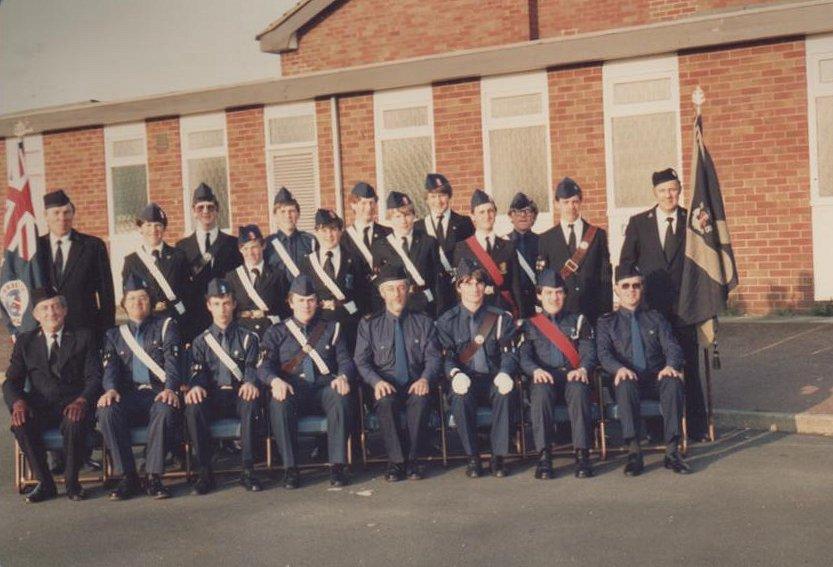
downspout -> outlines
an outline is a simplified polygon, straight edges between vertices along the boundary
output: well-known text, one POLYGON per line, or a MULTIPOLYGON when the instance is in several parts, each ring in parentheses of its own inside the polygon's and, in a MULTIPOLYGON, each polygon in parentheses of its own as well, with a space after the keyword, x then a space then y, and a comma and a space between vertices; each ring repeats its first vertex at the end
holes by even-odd
POLYGON ((342 179, 342 172, 340 150, 340 126, 337 96, 330 96, 331 110, 331 133, 333 149, 333 169, 336 211, 339 216, 344 220, 344 209, 342 179))

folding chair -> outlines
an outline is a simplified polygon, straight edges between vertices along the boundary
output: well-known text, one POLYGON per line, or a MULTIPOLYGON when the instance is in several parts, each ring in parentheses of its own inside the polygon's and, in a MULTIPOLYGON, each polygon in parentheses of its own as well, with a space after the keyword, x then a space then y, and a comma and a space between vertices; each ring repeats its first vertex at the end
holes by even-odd
MULTIPOLYGON (((16 439, 14 445, 14 483, 19 493, 23 493, 27 487, 36 485, 38 481, 33 478, 31 468, 16 439)), ((54 428, 43 431, 43 441, 47 451, 63 451, 63 438, 59 428, 54 428)), ((95 473, 79 474, 79 482, 88 483, 103 482, 105 478, 105 467, 102 465, 102 470, 95 473)), ((94 430, 89 432, 88 441, 94 450, 99 449, 103 450, 102 440, 100 434, 94 430)), ((63 475, 55 476, 56 483, 62 483, 66 480, 63 475)))
MULTIPOLYGON (((168 470, 160 477, 164 479, 172 479, 189 478, 190 470, 190 456, 187 444, 182 444, 185 458, 185 467, 180 469, 168 470)), ((144 446, 147 444, 148 436, 148 430, 147 426, 139 426, 130 428, 131 443, 131 447, 144 446)), ((104 481, 108 481, 117 476, 113 474, 112 464, 112 460, 109 449, 104 448, 104 454, 103 461, 104 481)))
MULTIPOLYGON (((297 427, 299 436, 315 436, 326 435, 328 431, 327 426, 327 419, 326 415, 307 415, 299 417, 297 427)), ((266 438, 266 469, 270 471, 276 468, 284 468, 274 466, 273 455, 273 439, 270 433, 266 438)), ((304 469, 327 468, 330 463, 323 462, 321 463, 305 463, 297 465, 299 469, 304 469)), ((348 431, 346 446, 348 466, 352 465, 352 434, 348 431)))

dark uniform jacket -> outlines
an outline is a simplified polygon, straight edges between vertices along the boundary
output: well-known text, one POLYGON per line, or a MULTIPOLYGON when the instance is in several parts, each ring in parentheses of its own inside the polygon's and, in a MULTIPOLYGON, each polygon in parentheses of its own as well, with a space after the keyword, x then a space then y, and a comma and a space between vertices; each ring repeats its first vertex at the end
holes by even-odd
MULTIPOLYGON (((537 368, 552 373, 572 370, 567 358, 553 342, 548 339, 531 321, 525 320, 523 326, 523 341, 519 349, 520 366, 524 374, 531 377, 537 368)), ((592 326, 584 315, 569 313, 563 310, 555 315, 543 314, 560 329, 563 334, 570 339, 580 358, 580 367, 585 368, 590 374, 598 365, 595 340, 592 326)))
POLYGON ((667 260, 660 238, 656 216, 664 214, 656 206, 644 212, 631 217, 627 226, 620 258, 620 265, 636 265, 641 272, 645 282, 645 300, 650 307, 658 310, 669 319, 674 326, 682 323, 676 317, 677 305, 682 276, 685 253, 685 232, 687 210, 678 206, 673 248, 667 260))
MULTIPOLYGON (((375 241, 371 250, 373 258, 374 270, 378 270, 387 265, 403 266, 413 285, 408 299, 407 308, 414 312, 423 312, 430 316, 435 316, 438 290, 437 285, 437 277, 440 267, 438 253, 438 245, 437 240, 423 232, 412 231, 408 256, 425 282, 425 286, 418 286, 404 266, 404 262, 397 252, 386 238, 375 241), (433 300, 429 301, 426 290, 431 294, 433 300)), ((373 307, 381 308, 381 304, 373 307)))
MULTIPOLYGON (((566 279, 567 293, 564 311, 585 314, 594 325, 599 316, 612 310, 612 279, 610 259, 606 232, 599 228, 578 271, 566 279)), ((560 222, 540 236, 537 271, 541 271, 547 267, 559 272, 571 255, 560 222)), ((582 235, 576 234, 576 246, 580 245, 583 237, 590 225, 584 218, 582 235)))
MULTIPOLYGON (((392 384, 396 384, 395 372, 396 368, 394 335, 396 322, 396 317, 386 309, 377 313, 363 317, 359 324, 358 335, 355 353, 355 363, 364 382, 372 386, 383 380, 392 384)), ((432 384, 436 383, 442 375, 442 365, 441 350, 433 320, 421 313, 409 312, 406 308, 401 315, 404 338, 406 345, 410 382, 425 378, 432 384)))
MULTIPOLYGON (((470 217, 451 211, 447 226, 443 224, 443 239, 437 237, 438 243, 443 250, 452 268, 456 268, 454 261, 454 251, 457 243, 473 235, 475 230, 474 226, 470 217)), ((440 314, 457 303, 458 299, 453 285, 453 275, 446 271, 442 265, 438 263, 438 271, 437 284, 438 288, 437 313, 440 314)), ((413 231, 427 232, 426 227, 427 218, 416 220, 413 231)))
POLYGON ((317 242, 314 236, 307 232, 298 230, 294 231, 292 235, 288 236, 280 230, 266 237, 264 244, 264 260, 272 266, 278 269, 287 283, 286 288, 291 283, 295 276, 290 272, 277 252, 274 245, 273 240, 277 239, 281 242, 296 265, 300 269, 303 258, 313 251, 317 249, 317 242))
POLYGON ((113 282, 110 263, 104 242, 99 238, 72 230, 69 235, 71 243, 68 255, 64 250, 64 268, 60 280, 56 279, 49 234, 38 237, 38 257, 46 282, 66 298, 68 309, 66 325, 74 329, 91 328, 99 341, 107 329, 114 325, 115 317, 115 304, 113 282))
MULTIPOLYGON (((351 236, 347 232, 346 228, 341 237, 341 244, 343 248, 347 250, 353 255, 361 259, 364 263, 364 268, 370 273, 373 266, 368 263, 351 236)), ((372 248, 375 243, 380 240, 384 240, 387 236, 393 232, 391 228, 380 224, 375 221, 372 226, 372 230, 368 230, 370 243, 369 249, 372 254, 372 248)), ((363 239, 363 235, 360 231, 358 236, 363 239)))
POLYGON ((483 337, 484 341, 480 348, 485 350, 488 372, 491 377, 503 371, 511 376, 517 373, 518 365, 514 349, 516 327, 510 313, 485 303, 472 315, 461 303, 447 311, 439 318, 436 324, 441 345, 444 351, 444 369, 447 376, 456 368, 471 377, 476 373, 472 367, 473 357, 466 365, 458 358, 474 337, 471 332, 471 319, 473 318, 478 330, 487 313, 494 313, 499 317, 487 335, 483 337))
MULTIPOLYGON (((536 262, 539 256, 539 236, 530 230, 523 234, 513 229, 506 237, 515 245, 516 254, 522 254, 530 269, 535 273, 536 267, 536 262)), ((518 267, 520 307, 520 317, 525 318, 535 313, 535 307, 537 303, 536 283, 533 281, 522 267, 519 260, 518 267)))
MULTIPOLYGON (((159 259, 156 263, 173 291, 177 299, 185 304, 186 314, 182 316, 169 304, 163 314, 174 317, 180 321, 193 315, 188 310, 187 299, 189 269, 187 259, 183 251, 163 243, 159 259)), ((135 251, 125 257, 122 272, 122 280, 127 281, 128 275, 134 274, 147 282, 152 308, 159 302, 167 302, 166 296, 135 251)))
POLYGON ((613 375, 623 366, 635 371, 632 355, 631 326, 631 314, 636 314, 644 347, 647 374, 655 374, 666 366, 670 366, 678 370, 682 370, 684 361, 683 352, 673 334, 670 323, 656 310, 640 308, 633 312, 622 308, 599 318, 597 326, 597 348, 600 364, 606 373, 613 375))
MULTIPOLYGON (((326 319, 344 323, 356 319, 368 311, 370 298, 367 287, 368 276, 363 266, 363 261, 349 253, 344 247, 340 245, 341 251, 340 263, 334 280, 345 297, 344 302, 337 302, 335 310, 327 309, 321 309, 321 315, 326 319), (350 314, 344 305, 351 301, 355 303, 357 310, 356 314, 350 314)), ((323 302, 335 300, 335 296, 324 283, 313 268, 309 256, 304 256, 299 266, 301 272, 312 278, 318 298, 323 302)), ((323 269, 324 259, 320 257, 319 262, 323 269)))
POLYGON ((16 339, 6 377, 2 387, 5 401, 10 410, 15 400, 24 399, 33 407, 46 406, 65 406, 80 396, 87 400, 89 408, 93 408, 101 389, 101 369, 98 346, 91 330, 87 329, 72 330, 64 326, 58 358, 58 374, 53 374, 49 364, 46 337, 40 328, 22 333, 16 339), (30 391, 25 392, 28 378, 30 391))
MULTIPOLYGON (((156 393, 165 388, 177 392, 181 383, 180 368, 180 336, 178 324, 175 319, 169 317, 150 315, 139 326, 142 333, 140 344, 149 355, 165 371, 165 380, 164 384, 149 370, 150 385, 156 393)), ((115 389, 121 393, 137 388, 138 384, 133 379, 133 353, 121 334, 120 329, 117 325, 106 332, 103 354, 104 367, 103 384, 105 390, 115 389)), ((127 325, 132 335, 136 336, 137 324, 133 321, 127 321, 127 325)))
MULTIPOLYGON (((264 261, 261 273, 254 288, 269 309, 269 315, 276 316, 282 319, 290 313, 287 303, 287 292, 286 283, 281 272, 264 261)), ((236 314, 238 318, 242 312, 260 310, 259 306, 251 298, 241 280, 238 267, 226 274, 225 279, 229 282, 237 303, 236 314)), ((267 317, 259 318, 239 318, 238 323, 244 327, 256 333, 262 339, 263 333, 274 323, 267 317)), ((246 271, 242 277, 250 279, 250 272, 246 271)))
MULTIPOLYGON (((495 305, 503 309, 510 310, 511 306, 501 297, 500 290, 508 291, 516 306, 520 306, 520 281, 518 261, 515 255, 515 248, 513 243, 501 237, 496 237, 493 244, 491 257, 504 277, 503 285, 499 289, 495 286, 493 293, 489 294, 487 290, 486 302, 491 305, 495 305)), ((453 264, 456 268, 462 258, 467 258, 480 267, 479 261, 465 241, 461 241, 455 246, 453 264)))
POLYGON ((215 387, 224 386, 239 386, 235 378, 231 377, 232 383, 226 384, 220 382, 221 369, 227 368, 206 340, 206 335, 211 334, 218 343, 222 345, 221 332, 225 335, 229 348, 226 352, 236 364, 243 377, 243 382, 255 384, 257 379, 256 369, 260 354, 260 345, 258 337, 255 333, 233 322, 224 331, 213 323, 195 338, 191 348, 191 368, 189 380, 189 386, 199 386, 209 390, 215 387))

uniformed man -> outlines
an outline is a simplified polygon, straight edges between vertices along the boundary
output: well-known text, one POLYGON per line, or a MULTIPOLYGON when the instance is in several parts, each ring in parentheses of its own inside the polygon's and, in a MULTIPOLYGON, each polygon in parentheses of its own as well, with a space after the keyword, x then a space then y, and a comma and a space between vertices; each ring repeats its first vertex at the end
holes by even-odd
POLYGON ((125 257, 122 272, 122 281, 126 282, 132 275, 147 283, 152 309, 158 315, 171 316, 180 321, 185 319, 186 312, 185 297, 187 293, 189 267, 187 259, 183 250, 170 246, 163 240, 168 222, 167 214, 155 203, 149 203, 139 214, 136 221, 142 241, 137 250, 125 257))
POLYGON ((514 229, 506 236, 514 245, 518 261, 520 286, 519 287, 519 315, 523 318, 529 317, 535 313, 536 299, 536 280, 535 267, 539 252, 539 236, 531 230, 538 216, 538 208, 535 202, 527 197, 524 193, 519 192, 512 199, 509 209, 509 217, 514 229))
POLYGON ((534 476, 538 479, 550 479, 554 476, 550 448, 554 440, 555 425, 553 415, 556 404, 563 399, 566 403, 571 425, 573 446, 575 451, 575 476, 580 479, 594 476, 589 457, 592 422, 590 398, 591 388, 590 383, 591 375, 597 364, 593 328, 583 315, 566 312, 567 285, 560 274, 549 267, 538 275, 538 300, 543 308, 523 323, 524 339, 519 349, 520 367, 532 383, 530 387, 531 414, 535 447, 540 457, 534 476))
MULTIPOLYGON (((349 205, 354 214, 353 224, 346 228, 342 240, 342 246, 354 256, 362 260, 362 266, 370 278, 373 271, 372 247, 375 242, 388 236, 392 231, 390 227, 382 225, 377 222, 378 210, 378 197, 374 188, 365 182, 359 181, 353 188, 348 198, 349 205)), ((368 288, 372 294, 371 304, 373 309, 381 308, 383 303, 376 287, 370 284, 368 288)))
POLYGON ((388 193, 386 214, 392 228, 392 233, 374 242, 372 248, 373 264, 375 272, 385 265, 402 265, 412 284, 408 300, 408 309, 412 312, 422 312, 432 317, 436 315, 437 276, 439 263, 438 246, 436 239, 423 232, 414 231, 415 211, 413 203, 408 196, 400 192, 392 191, 388 193))
POLYGON ((476 190, 471 199, 471 214, 475 230, 475 234, 457 243, 454 250, 453 258, 454 266, 458 266, 463 258, 483 268, 491 281, 486 288, 486 303, 514 313, 518 312, 520 293, 519 267, 514 245, 506 239, 497 236, 494 230, 497 208, 492 198, 482 190, 476 190))
POLYGON ((620 258, 620 265, 636 265, 644 277, 645 299, 650 307, 659 311, 671 324, 676 338, 683 350, 685 362, 685 381, 688 434, 691 439, 699 441, 707 439, 707 425, 705 403, 699 372, 699 351, 696 327, 684 323, 677 315, 677 305, 684 267, 687 210, 679 205, 681 186, 676 170, 669 168, 652 175, 653 190, 658 205, 630 218, 626 230, 620 258))
POLYGON ((437 272, 437 313, 440 314, 457 303, 457 298, 453 283, 453 266, 452 262, 456 244, 474 234, 474 226, 470 218, 451 210, 450 205, 453 192, 452 186, 444 176, 438 173, 428 173, 425 180, 426 198, 430 213, 423 219, 416 221, 414 231, 425 232, 437 239, 439 246, 439 259, 440 263, 437 272))
POLYGON ((265 244, 264 257, 267 263, 276 268, 282 273, 287 287, 300 272, 301 260, 314 250, 316 246, 315 236, 307 232, 298 230, 297 226, 300 215, 300 206, 290 191, 282 186, 273 199, 273 212, 277 228, 275 233, 267 237, 265 244))
POLYGON ((629 264, 617 266, 615 292, 619 300, 619 310, 600 317, 597 328, 597 340, 598 358, 603 369, 612 378, 623 438, 629 449, 628 459, 624 471, 627 476, 637 476, 643 471, 643 461, 639 443, 640 399, 659 399, 662 416, 666 451, 664 466, 676 473, 687 474, 691 469, 678 452, 684 400, 683 373, 683 353, 673 334, 670 324, 659 311, 642 306, 643 279, 637 267, 629 264))
POLYGON ((510 426, 513 416, 512 404, 516 403, 513 377, 519 369, 514 347, 516 327, 510 313, 486 302, 486 287, 491 283, 487 273, 479 264, 464 258, 457 266, 456 288, 460 298, 459 304, 445 312, 437 321, 438 334, 444 351, 444 370, 451 383, 451 405, 458 433, 468 460, 466 475, 474 479, 482 474, 476 421, 477 407, 483 405, 491 406, 492 418, 490 434, 492 451, 491 474, 502 478, 509 473, 503 459, 509 454, 510 440, 510 426))
POLYGON ((54 497, 57 493, 54 481, 47 464, 46 452, 42 439, 42 431, 58 426, 62 434, 65 459, 66 494, 72 501, 83 500, 86 496, 78 480, 78 473, 84 457, 86 439, 91 425, 92 407, 101 387, 100 363, 93 331, 89 329, 72 330, 65 325, 68 310, 66 300, 50 287, 32 290, 33 315, 40 327, 18 335, 2 387, 5 401, 11 414, 11 430, 27 459, 37 484, 25 494, 27 502, 34 503, 54 497))
POLYGON ((567 312, 584 314, 594 326, 598 317, 612 309, 612 276, 606 231, 589 223, 581 216, 583 197, 581 188, 573 179, 566 177, 558 183, 555 192, 555 200, 559 210, 560 222, 542 234, 539 241, 538 272, 548 267, 558 271, 566 283, 568 291, 565 308, 567 312))
POLYGON ((347 461, 346 445, 350 416, 350 382, 356 378, 355 366, 349 354, 341 323, 322 317, 318 306, 319 300, 313 281, 309 276, 302 274, 292 282, 289 292, 289 303, 293 315, 270 328, 264 338, 265 357, 258 371, 258 378, 271 389, 270 409, 272 432, 280 450, 285 471, 284 486, 289 489, 298 488, 300 481, 297 465, 298 447, 298 418, 304 415, 325 413, 327 419, 327 434, 331 486, 340 487, 348 483, 344 468, 347 461))
POLYGON ((318 297, 321 302, 321 315, 325 320, 340 322, 350 353, 355 345, 356 328, 360 316, 367 312, 370 296, 365 285, 369 278, 362 266, 363 261, 353 255, 340 244, 343 228, 343 222, 333 210, 319 208, 315 215, 315 236, 317 243, 317 250, 311 252, 301 260, 300 266, 301 272, 312 279, 318 297))
POLYGON ((410 285, 403 267, 396 264, 388 264, 380 271, 375 282, 385 303, 385 310, 365 317, 360 321, 355 356, 356 365, 363 381, 373 389, 373 395, 388 458, 386 481, 393 482, 407 479, 416 480, 423 478, 424 473, 419 462, 425 433, 430 390, 437 384, 442 372, 441 351, 433 321, 423 313, 412 312, 406 307, 410 285), (405 414, 405 439, 400 417, 405 414))
POLYGON ((254 332, 261 338, 267 329, 287 314, 286 298, 287 292, 286 282, 280 271, 264 261, 264 243, 262 233, 256 225, 247 225, 239 228, 238 244, 244 263, 225 275, 225 279, 230 285, 236 301, 236 314, 241 326, 254 332))
POLYGON ((123 477, 109 497, 113 500, 129 499, 139 491, 139 482, 132 448, 130 428, 147 425, 146 470, 148 475, 147 494, 157 499, 170 498, 170 493, 161 480, 165 464, 165 456, 177 439, 177 428, 180 406, 178 391, 181 383, 179 362, 180 352, 180 337, 178 325, 174 318, 152 314, 151 289, 147 282, 132 274, 124 282, 122 305, 128 317, 127 322, 111 329, 106 333, 103 354, 104 371, 103 380, 104 393, 98 400, 98 420, 105 444, 112 457, 114 473, 123 477))
POLYGON ((248 491, 261 491, 261 485, 254 472, 255 421, 259 407, 256 369, 260 354, 258 335, 233 321, 236 304, 234 292, 227 280, 215 279, 208 284, 206 296, 207 309, 211 314, 213 323, 195 339, 191 348, 191 366, 188 392, 185 396, 185 416, 189 437, 193 444, 198 465, 198 479, 194 487, 195 494, 207 494, 214 486, 212 467, 212 444, 210 426, 212 420, 234 417, 240 418, 243 472, 238 482, 248 491))
POLYGON ((189 287, 185 301, 189 314, 182 329, 185 343, 190 343, 193 338, 210 324, 212 318, 205 307, 204 298, 208 283, 214 278, 221 277, 241 264, 242 260, 235 238, 221 231, 218 225, 219 213, 219 202, 211 187, 201 182, 193 193, 191 204, 193 221, 195 229, 193 233, 177 242, 176 247, 184 252, 190 268, 189 287))

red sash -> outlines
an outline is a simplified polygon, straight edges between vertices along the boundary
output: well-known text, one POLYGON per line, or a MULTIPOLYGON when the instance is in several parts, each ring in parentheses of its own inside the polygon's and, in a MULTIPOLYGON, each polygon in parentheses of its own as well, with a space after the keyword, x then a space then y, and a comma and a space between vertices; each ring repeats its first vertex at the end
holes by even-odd
POLYGON ((475 235, 473 235, 465 240, 468 247, 491 278, 503 299, 510 307, 513 314, 517 315, 517 307, 509 291, 500 289, 503 285, 505 280, 497 265, 477 240, 475 235))
POLYGON ((570 339, 547 317, 541 313, 538 313, 529 319, 529 320, 540 332, 556 346, 567 359, 573 368, 576 369, 580 367, 580 357, 570 339))

